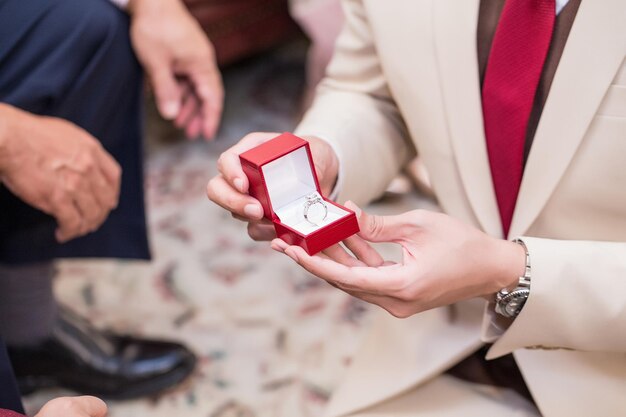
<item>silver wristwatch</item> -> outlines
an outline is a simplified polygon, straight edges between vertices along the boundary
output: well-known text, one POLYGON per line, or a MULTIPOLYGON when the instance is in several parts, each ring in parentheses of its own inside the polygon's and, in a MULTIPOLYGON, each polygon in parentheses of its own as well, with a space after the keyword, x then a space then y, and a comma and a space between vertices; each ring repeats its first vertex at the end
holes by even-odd
POLYGON ((527 300, 530 293, 531 271, 529 252, 523 241, 519 239, 512 240, 524 248, 526 255, 526 264, 524 276, 519 277, 518 286, 513 290, 509 292, 506 288, 501 290, 496 294, 495 307, 496 313, 508 318, 514 318, 518 316, 527 300))

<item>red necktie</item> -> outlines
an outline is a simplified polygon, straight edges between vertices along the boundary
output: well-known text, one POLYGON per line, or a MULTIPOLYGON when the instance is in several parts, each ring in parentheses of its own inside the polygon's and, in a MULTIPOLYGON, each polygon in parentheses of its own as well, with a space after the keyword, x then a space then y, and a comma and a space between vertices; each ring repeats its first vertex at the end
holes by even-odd
POLYGON ((498 24, 492 45, 483 84, 482 97, 484 124, 489 159, 493 182, 505 238, 508 234, 522 178, 524 149, 527 127, 540 78, 551 41, 555 19, 555 0, 507 0, 498 24))

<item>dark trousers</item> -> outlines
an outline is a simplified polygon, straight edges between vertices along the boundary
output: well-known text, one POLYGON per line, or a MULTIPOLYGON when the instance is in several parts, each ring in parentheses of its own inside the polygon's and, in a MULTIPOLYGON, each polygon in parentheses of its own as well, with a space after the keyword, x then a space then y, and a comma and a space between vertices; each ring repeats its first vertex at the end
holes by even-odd
POLYGON ((17 386, 14 380, 13 372, 10 363, 3 341, 0 338, 0 409, 7 409, 22 413, 24 412, 17 386))
POLYGON ((58 244, 54 237, 55 222, 53 218, 23 203, 0 185, 0 264, 19 264, 37 262, 66 257, 99 257, 149 259, 144 207, 142 153, 142 73, 130 45, 128 16, 105 0, 0 0, 0 101, 40 115, 54 116, 71 121, 95 136, 122 166, 123 172, 119 206, 97 232, 64 244, 58 244))

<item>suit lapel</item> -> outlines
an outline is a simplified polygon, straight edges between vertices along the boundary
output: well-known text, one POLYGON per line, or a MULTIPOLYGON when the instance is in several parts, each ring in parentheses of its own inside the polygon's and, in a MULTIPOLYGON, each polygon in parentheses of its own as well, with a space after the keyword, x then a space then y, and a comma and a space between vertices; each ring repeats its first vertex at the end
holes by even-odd
POLYGON ((624 19, 626 7, 622 0, 595 0, 582 2, 579 9, 556 73, 551 88, 533 143, 524 173, 510 232, 511 238, 525 233, 542 210, 569 165, 587 130, 609 85, 624 57, 626 40, 624 33, 624 19))
POLYGON ((483 229, 488 233, 495 236, 501 236, 502 229, 492 181, 484 133, 476 40, 479 8, 479 0, 447 1, 433 1, 434 13, 434 33, 438 68, 441 79, 441 87, 451 140, 462 182, 473 210, 483 229))
POLYGON ((431 310, 401 321, 382 311, 378 312, 367 336, 360 344, 361 348, 354 357, 345 379, 334 394, 325 414, 326 417, 342 417, 384 401, 414 387, 430 378, 439 374, 476 350, 482 345, 480 338, 480 326, 485 302, 475 299, 447 307, 431 310))
POLYGON ((626 355, 621 353, 569 351, 563 350, 558 351, 530 349, 519 349, 514 352, 515 359, 532 394, 543 415, 577 417, 622 415, 626 407, 626 378, 626 355), (572 398, 588 398, 586 401, 571 401, 572 398))

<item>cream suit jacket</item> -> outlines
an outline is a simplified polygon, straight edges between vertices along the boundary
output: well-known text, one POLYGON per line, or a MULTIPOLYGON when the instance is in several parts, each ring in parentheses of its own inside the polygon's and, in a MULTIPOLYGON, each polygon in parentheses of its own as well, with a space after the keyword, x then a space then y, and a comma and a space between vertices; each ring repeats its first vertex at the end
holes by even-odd
MULTIPOLYGON (((411 389, 446 369, 487 341, 495 341, 488 358, 513 353, 542 414, 547 417, 626 416, 626 0, 584 0, 580 7, 552 85, 525 169, 509 238, 522 237, 528 246, 532 267, 531 294, 521 314, 508 329, 499 330, 486 303, 474 300, 399 320, 381 313, 330 404, 328 416, 342 416, 372 405, 411 389)), ((340 159, 339 199, 365 204, 379 195, 416 150, 425 163, 442 210, 491 234, 504 238, 494 194, 483 129, 476 41, 479 0, 345 0, 347 23, 337 43, 335 56, 313 104, 296 133, 319 136, 332 144, 340 159)))

